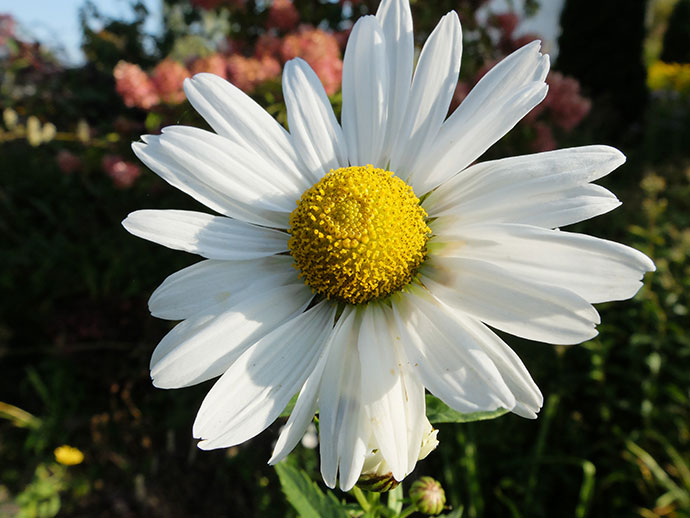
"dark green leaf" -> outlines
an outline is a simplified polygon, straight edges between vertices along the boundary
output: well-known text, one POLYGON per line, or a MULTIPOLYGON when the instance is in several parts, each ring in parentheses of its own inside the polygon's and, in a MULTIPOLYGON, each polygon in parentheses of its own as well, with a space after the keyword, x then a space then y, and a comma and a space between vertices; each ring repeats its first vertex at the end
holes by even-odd
POLYGON ((343 506, 331 493, 324 493, 309 477, 305 472, 284 463, 274 465, 281 483, 282 489, 288 500, 302 518, 348 518, 343 506))
POLYGON ((481 412, 477 412, 465 414, 453 410, 440 400, 431 394, 426 394, 426 410, 428 419, 432 423, 463 423, 475 421, 487 420, 496 418, 506 414, 508 410, 501 408, 494 411, 481 412))

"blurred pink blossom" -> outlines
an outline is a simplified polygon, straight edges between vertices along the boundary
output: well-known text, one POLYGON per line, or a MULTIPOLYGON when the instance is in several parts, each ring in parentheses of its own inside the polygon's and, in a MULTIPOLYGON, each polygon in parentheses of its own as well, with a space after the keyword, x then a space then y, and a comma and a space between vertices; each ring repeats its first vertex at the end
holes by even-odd
POLYGON ((60 170, 66 174, 70 174, 78 170, 82 167, 82 162, 80 158, 76 155, 65 149, 61 149, 56 156, 56 161, 60 170))
POLYGON ((566 131, 570 131, 578 125, 589 112, 591 108, 591 101, 581 95, 579 82, 575 79, 571 77, 567 77, 560 73, 552 71, 548 75, 546 81, 549 85, 549 89, 547 97, 543 103, 549 108, 553 122, 566 131))
POLYGON ((301 26, 297 31, 286 36, 283 40, 280 51, 283 62, 299 56, 310 64, 324 85, 326 92, 330 95, 334 94, 340 88, 342 77, 342 61, 340 55, 340 49, 338 41, 334 34, 308 26, 301 26))
POLYGON ((264 33, 258 38, 255 49, 255 57, 260 58, 267 56, 279 59, 281 50, 282 40, 276 36, 268 33, 264 33))
POLYGON ((245 92, 250 93, 260 84, 267 80, 277 78, 281 72, 281 68, 280 64, 276 59, 269 56, 265 56, 261 58, 247 57, 239 55, 234 55, 228 58, 228 78, 233 84, 245 92))
POLYGON ((193 61, 190 66, 190 71, 192 75, 199 73, 206 72, 212 73, 224 78, 227 79, 227 63, 225 57, 219 54, 214 54, 204 58, 199 58, 193 61))
POLYGON ((155 105, 160 101, 159 96, 153 83, 147 75, 138 65, 120 61, 116 66, 113 73, 116 83, 116 91, 120 95, 127 106, 148 109, 155 105))
POLYGON ((269 10, 266 23, 266 27, 270 29, 273 28, 283 31, 288 31, 296 27, 299 22, 299 13, 295 7, 291 0, 274 0, 269 10))
POLYGON ((105 155, 102 160, 102 168, 111 179, 116 187, 124 189, 131 187, 142 172, 139 166, 133 163, 125 161, 120 155, 105 155))
POLYGON ((154 69, 152 73, 151 79, 161 100, 173 104, 181 103, 186 98, 182 88, 184 79, 190 76, 189 71, 179 62, 169 59, 163 59, 154 69))
POLYGON ((531 145, 534 152, 540 152, 549 151, 555 149, 557 146, 552 130, 546 123, 538 121, 532 124, 536 134, 535 138, 532 142, 531 145))

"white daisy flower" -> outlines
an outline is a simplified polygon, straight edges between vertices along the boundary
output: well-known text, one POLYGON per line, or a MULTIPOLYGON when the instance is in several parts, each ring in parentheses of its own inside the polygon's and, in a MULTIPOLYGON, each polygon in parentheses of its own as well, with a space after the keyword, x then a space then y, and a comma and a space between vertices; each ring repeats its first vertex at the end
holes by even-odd
POLYGON ((644 272, 655 270, 651 260, 634 249, 593 237, 557 229, 607 212, 621 204, 612 193, 592 183, 626 160, 618 150, 604 146, 588 146, 472 164, 546 96, 549 61, 536 41, 513 53, 486 74, 451 117, 445 118, 458 78, 462 44, 460 23, 454 11, 445 16, 427 40, 415 68, 412 20, 408 0, 383 0, 376 15, 362 17, 353 28, 344 57, 342 121, 338 122, 324 90, 311 68, 299 58, 286 64, 283 78, 289 133, 239 89, 216 76, 203 73, 185 82, 186 97, 216 132, 175 125, 132 145, 137 156, 161 177, 220 215, 174 210, 140 210, 128 216, 123 225, 136 236, 207 258, 168 277, 149 299, 153 316, 182 321, 157 345, 150 363, 154 386, 182 388, 220 376, 202 404, 192 431, 202 449, 230 447, 252 438, 273 423, 296 393, 300 394, 269 462, 278 462, 294 448, 318 411, 321 471, 327 486, 350 490, 365 469, 387 469, 395 480, 402 480, 437 441, 425 416, 425 388, 459 412, 489 411, 502 408, 533 419, 543 403, 542 395, 517 355, 488 326, 528 339, 557 344, 577 344, 595 336, 599 317, 592 303, 631 298, 639 289, 644 272))

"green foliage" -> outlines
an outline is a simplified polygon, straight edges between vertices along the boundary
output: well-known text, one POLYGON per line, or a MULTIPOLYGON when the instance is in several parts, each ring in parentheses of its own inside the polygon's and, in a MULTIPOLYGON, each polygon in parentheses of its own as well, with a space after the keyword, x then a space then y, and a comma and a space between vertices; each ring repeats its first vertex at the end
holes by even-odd
POLYGON ((290 503, 299 513, 300 518, 347 518, 347 514, 342 505, 331 492, 324 493, 307 473, 284 463, 280 463, 275 466, 281 484, 282 490, 290 503))
POLYGON ((494 411, 487 412, 461 413, 454 410, 449 407, 439 399, 427 393, 426 398, 427 417, 432 424, 443 423, 464 423, 494 419, 506 414, 508 411, 504 409, 498 409, 494 411))

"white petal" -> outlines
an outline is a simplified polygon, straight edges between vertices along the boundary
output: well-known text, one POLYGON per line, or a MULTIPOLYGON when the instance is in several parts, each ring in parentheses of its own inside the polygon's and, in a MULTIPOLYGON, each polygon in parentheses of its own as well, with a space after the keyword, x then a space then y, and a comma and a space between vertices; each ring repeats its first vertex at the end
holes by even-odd
POLYGON ((503 222, 528 224, 549 228, 560 227, 590 218, 609 211, 620 205, 616 197, 604 188, 588 183, 606 175, 625 162, 625 156, 614 148, 606 146, 587 146, 514 157, 476 164, 457 175, 430 194, 423 204, 425 208, 433 217, 455 216, 450 223, 454 226, 458 224, 503 222))
POLYGON ((654 264, 648 257, 635 249, 613 242, 585 235, 546 229, 525 225, 491 224, 483 225, 462 226, 438 236, 439 241, 449 243, 437 252, 442 255, 484 260, 498 266, 527 281, 547 284, 564 288, 576 293, 591 303, 628 299, 635 295, 642 285, 641 280, 645 272, 655 270, 654 264))
POLYGON ((260 205, 270 209, 291 212, 295 206, 295 200, 303 191, 300 185, 254 152, 248 151, 222 136, 201 129, 184 126, 172 126, 163 129, 160 137, 163 148, 183 164, 189 164, 194 171, 207 178, 238 199, 260 205))
POLYGON ((241 443, 261 432, 276 419, 315 367, 325 340, 332 328, 336 305, 325 301, 282 325, 264 337, 239 357, 215 384, 204 400, 198 413, 193 430, 194 437, 203 439, 199 445, 200 449, 211 449, 230 446, 241 443))
POLYGON ((179 324, 166 335, 154 351, 151 361, 151 375, 155 386, 162 388, 177 388, 193 385, 220 375, 249 347, 277 327, 304 309, 312 297, 310 290, 302 284, 292 284, 267 290, 254 291, 250 285, 245 292, 229 298, 222 304, 203 311, 179 324))
POLYGON ((548 56, 539 53, 539 42, 532 42, 506 58, 484 76, 461 104, 445 122, 438 133, 435 143, 414 168, 418 173, 413 184, 414 190, 422 195, 450 178, 473 162, 512 128, 516 123, 545 98, 548 87, 544 81, 549 68, 548 56))
POLYGON ((277 121, 252 99, 238 88, 218 76, 206 73, 202 73, 184 81, 184 88, 188 99, 193 106, 217 133, 238 144, 247 150, 273 164, 274 168, 290 176, 305 190, 310 186, 301 172, 303 166, 294 149, 287 132, 277 121))
MULTIPOLYGON (((281 228, 288 228, 289 214, 295 205, 295 200, 300 196, 291 196, 263 182, 253 180, 255 165, 263 166, 260 159, 238 152, 244 163, 237 162, 207 143, 197 146, 198 142, 183 138, 179 133, 166 127, 166 134, 159 136, 148 135, 143 143, 133 143, 132 148, 138 158, 167 182, 219 213, 251 223, 281 228), (181 140, 183 145, 178 145, 181 140), (228 168, 234 168, 232 172, 228 168)), ((203 132, 188 127, 187 130, 203 132)))
POLYGON ((429 391, 456 410, 466 413, 504 408, 511 409, 515 406, 515 399, 496 367, 484 350, 480 341, 470 332, 462 327, 435 301, 422 288, 413 288, 408 292, 395 297, 393 307, 401 340, 413 368, 429 391))
POLYGON ((302 439, 318 408, 318 393, 330 349, 330 338, 321 350, 321 355, 316 366, 307 379, 300 392, 294 407, 287 421, 280 434, 268 464, 273 465, 285 458, 302 439))
POLYGON ((519 357, 502 339, 482 323, 458 312, 454 312, 453 317, 462 328, 473 336, 476 341, 495 365, 509 389, 516 399, 516 404, 511 411, 523 417, 530 418, 535 418, 543 403, 543 396, 519 357))
POLYGON ((347 145, 350 163, 358 167, 370 164, 380 168, 385 166, 382 162, 383 145, 385 136, 387 115, 386 108, 386 97, 389 86, 385 44, 381 28, 374 16, 366 16, 359 19, 355 25, 349 38, 344 57, 342 92, 342 127, 347 145))
POLYGON ((292 140, 314 183, 318 181, 323 175, 332 169, 337 169, 348 164, 347 151, 342 130, 336 118, 329 100, 323 87, 317 76, 308 64, 301 59, 297 58, 286 63, 283 74, 283 91, 287 108, 288 123, 292 140))
POLYGON ((139 210, 129 215, 122 223, 129 232, 137 236, 173 249, 180 250, 200 255, 205 258, 223 260, 237 260, 258 258, 273 255, 287 250, 288 234, 224 217, 216 216, 198 212, 178 210, 139 210))
POLYGON ((361 386, 362 398, 375 439, 396 480, 402 480, 407 473, 408 453, 406 411, 400 363, 395 350, 388 322, 388 317, 381 306, 369 303, 363 310, 363 317, 358 342, 357 341, 362 374, 361 386))
POLYGON ((149 300, 149 310, 154 317, 170 320, 183 320, 212 307, 221 304, 229 298, 242 292, 249 286, 261 280, 263 286, 268 287, 294 283, 297 274, 293 267, 293 259, 288 256, 272 256, 245 261, 222 261, 204 260, 172 274, 154 291, 149 300))
POLYGON ((514 335, 533 340, 558 344, 577 344, 592 338, 598 334, 594 326, 600 322, 597 311, 585 300, 571 291, 553 286, 526 281, 506 270, 487 262, 474 259, 439 257, 428 258, 424 265, 422 281, 435 297, 457 310, 470 315, 492 326, 514 335))
POLYGON ((392 154, 390 167, 400 178, 406 178, 414 186, 414 179, 413 167, 419 156, 425 155, 434 141, 445 118, 457 85, 462 51, 462 32, 457 14, 452 11, 443 17, 424 45, 416 67, 405 117, 392 154))
POLYGON ((388 162, 404 116, 406 111, 411 84, 413 67, 414 51, 414 45, 413 24, 409 1, 405 0, 381 1, 375 16, 380 24, 385 39, 387 67, 389 80, 386 97, 387 111, 387 124, 383 149, 382 163, 388 162))
POLYGON ((319 432, 321 467, 321 472, 326 485, 331 488, 335 487, 338 470, 340 474, 340 486, 343 491, 349 491, 359 479, 367 450, 368 436, 361 399, 361 381, 360 362, 356 344, 360 323, 360 319, 356 311, 347 306, 340 318, 329 340, 330 350, 319 393, 319 432))

